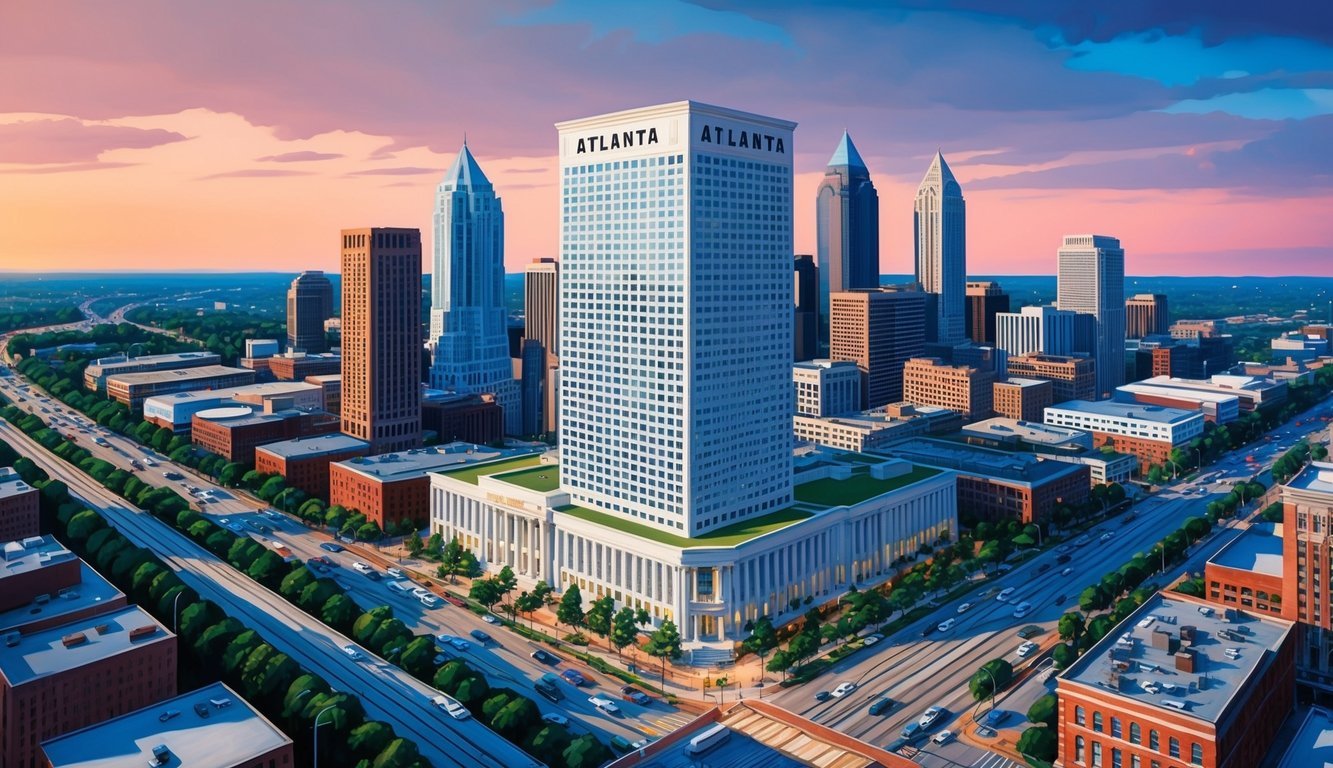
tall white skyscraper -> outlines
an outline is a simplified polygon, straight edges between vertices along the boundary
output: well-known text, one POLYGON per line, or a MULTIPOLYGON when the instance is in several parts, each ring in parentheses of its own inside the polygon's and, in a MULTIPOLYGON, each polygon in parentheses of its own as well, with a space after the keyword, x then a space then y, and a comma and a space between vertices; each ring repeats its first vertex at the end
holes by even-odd
POLYGON ((966 266, 965 202, 959 185, 941 154, 937 152, 918 189, 914 207, 915 275, 923 291, 939 295, 936 304, 938 316, 935 342, 953 343, 965 340, 965 302, 966 266))
POLYGON ((691 536, 782 508, 792 499, 791 437, 793 405, 790 365, 792 337, 792 122, 686 101, 558 123, 561 173, 560 386, 561 482, 573 500, 678 535, 691 536))
POLYGON ((1109 397, 1116 388, 1124 383, 1125 311, 1124 284, 1124 252, 1117 238, 1098 235, 1066 235, 1058 252, 1057 308, 1094 316, 1093 357, 1095 361, 1098 399, 1109 397))
POLYGON ((1028 306, 1015 313, 1005 312, 995 314, 996 328, 996 346, 1013 356, 1035 353, 1067 356, 1075 353, 1075 339, 1076 313, 1051 306, 1028 306))
POLYGON ((434 217, 434 252, 430 322, 430 340, 434 353, 430 377, 432 387, 466 393, 494 393, 505 412, 506 434, 518 434, 522 425, 518 382, 514 381, 507 339, 507 314, 504 296, 504 218, 500 199, 465 143, 437 188, 434 217))

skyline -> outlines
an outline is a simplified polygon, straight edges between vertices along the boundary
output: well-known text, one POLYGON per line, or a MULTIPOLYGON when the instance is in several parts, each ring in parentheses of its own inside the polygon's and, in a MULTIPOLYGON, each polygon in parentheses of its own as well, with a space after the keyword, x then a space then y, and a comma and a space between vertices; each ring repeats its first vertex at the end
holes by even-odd
POLYGON ((338 230, 361 225, 429 228, 432 194, 466 132, 509 212, 507 272, 558 251, 558 186, 554 123, 585 114, 687 98, 795 120, 795 251, 815 253, 815 192, 844 128, 852 133, 880 192, 881 274, 912 272, 912 197, 922 169, 942 149, 969 196, 969 272, 980 275, 1052 274, 1061 237, 1082 230, 1107 233, 1126 243, 1129 274, 1329 275, 1333 168, 1319 148, 1333 131, 1333 52, 1329 28, 1299 9, 1103 9, 1092 15, 1035 1, 1001 15, 959 0, 943 11, 904 7, 826 11, 743 2, 728 9, 682 3, 572 3, 487 7, 352 6, 311 26, 308 5, 255 6, 246 14, 200 6, 16 7, 0 13, 17 35, 0 60, 15 76, 0 85, 0 234, 7 242, 3 267, 14 270, 170 270, 185 259, 200 269, 336 270, 338 230), (832 53, 868 39, 852 60, 832 53), (365 47, 365 36, 398 43, 365 47))

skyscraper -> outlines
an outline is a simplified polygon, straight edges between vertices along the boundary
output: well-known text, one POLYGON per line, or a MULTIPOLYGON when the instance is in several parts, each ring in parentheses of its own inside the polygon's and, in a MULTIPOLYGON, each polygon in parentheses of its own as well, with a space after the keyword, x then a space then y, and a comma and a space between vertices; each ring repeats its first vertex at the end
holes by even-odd
POLYGON ((879 281, 879 200, 867 168, 848 134, 844 132, 828 164, 824 178, 817 191, 817 240, 820 316, 819 330, 821 347, 826 347, 829 322, 830 295, 837 292, 878 287, 879 281))
POLYGON ((862 408, 874 408, 903 399, 903 367, 908 360, 921 355, 925 345, 925 331, 926 295, 919 291, 878 289, 837 293, 832 296, 832 322, 830 338, 830 359, 856 362, 862 373, 862 408))
POLYGON ((1073 355, 1076 351, 1076 333, 1077 313, 1048 306, 1026 306, 1016 313, 1004 312, 996 315, 996 346, 1004 349, 1007 354, 1016 356, 1037 353, 1056 355, 1073 355))
POLYGON ((1098 399, 1107 397, 1124 382, 1125 310, 1124 287, 1124 252, 1117 238, 1098 235, 1067 235, 1058 251, 1057 308, 1093 316, 1093 355, 1096 371, 1096 394, 1098 399))
POLYGON ((465 143, 437 188, 434 217, 435 236, 432 280, 431 339, 435 352, 429 379, 433 388, 464 393, 494 393, 499 404, 505 409, 506 433, 518 435, 522 422, 518 386, 513 377, 507 338, 507 314, 504 297, 504 218, 500 200, 465 143))
POLYGON ((559 123, 562 214, 560 380, 561 483, 573 501, 668 532, 689 537, 779 509, 791 501, 792 194, 792 123, 696 102, 684 101, 559 123))
POLYGON ((819 270, 812 255, 800 254, 795 257, 794 268, 794 361, 811 360, 818 356, 820 299, 819 270))
POLYGON ((341 270, 342 296, 342 432, 370 443, 372 454, 403 450, 421 444, 421 243, 419 230, 403 228, 342 229, 341 270))
POLYGON ((979 281, 966 283, 965 292, 965 311, 964 318, 967 337, 976 344, 994 344, 996 340, 996 314, 1010 311, 1010 299, 997 282, 979 281))
POLYGON ((287 294, 287 345, 290 351, 303 352, 314 354, 326 352, 328 347, 323 323, 332 316, 333 306, 332 284, 322 271, 304 271, 292 281, 287 294))
POLYGON ((953 343, 964 339, 966 262, 965 202, 959 185, 941 154, 937 152, 918 189, 914 209, 915 275, 923 290, 938 295, 936 337, 930 341, 953 343))
POLYGON ((553 258, 541 258, 530 263, 525 269, 524 276, 525 338, 539 342, 549 355, 558 355, 557 334, 559 311, 559 263, 553 258))
POLYGON ((1126 301, 1126 338, 1138 339, 1155 334, 1164 335, 1170 333, 1170 326, 1167 296, 1162 294, 1137 294, 1126 301))

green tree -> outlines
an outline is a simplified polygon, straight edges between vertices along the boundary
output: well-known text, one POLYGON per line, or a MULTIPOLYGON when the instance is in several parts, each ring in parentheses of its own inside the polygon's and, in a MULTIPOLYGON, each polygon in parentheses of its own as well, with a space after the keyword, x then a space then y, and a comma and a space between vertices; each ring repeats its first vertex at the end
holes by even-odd
POLYGON ((444 548, 441 557, 442 562, 441 567, 445 574, 449 576, 450 583, 453 583, 453 576, 459 573, 459 568, 463 559, 463 555, 465 551, 457 537, 453 537, 444 548))
POLYGON ((576 630, 581 626, 584 620, 584 613, 581 592, 577 584, 570 584, 561 598, 556 613, 557 623, 567 625, 576 630))
POLYGON ((401 737, 392 740, 372 761, 370 768, 415 768, 422 765, 418 747, 415 742, 401 737))
POLYGON ((517 586, 517 579, 511 567, 505 564, 494 578, 495 585, 502 600, 507 598, 517 586))
POLYGON ((616 650, 618 659, 624 648, 635 643, 638 635, 638 627, 634 610, 626 606, 616 613, 613 619, 609 642, 616 650))
POLYGON ((969 689, 974 699, 978 701, 991 697, 1000 690, 1006 687, 1013 678, 1013 666, 1006 660, 997 658, 986 663, 975 673, 969 681, 969 689))
POLYGON ((525 697, 517 697, 510 701, 495 714, 490 723, 492 728, 502 736, 512 741, 517 741, 540 722, 540 713, 533 701, 525 697))
POLYGON ((395 737, 393 730, 388 724, 377 721, 368 721, 351 730, 345 745, 351 750, 353 754, 365 757, 372 757, 388 746, 395 737))
MULTIPOLYGON (((605 595, 593 602, 584 616, 584 622, 587 628, 605 641, 612 631, 612 622, 614 615, 614 599, 609 595, 605 595)), ((607 645, 609 651, 611 646, 608 641, 607 645)))
POLYGON ((1017 748, 1020 753, 1031 757, 1048 764, 1054 761, 1058 752, 1058 740, 1054 728, 1034 726, 1026 729, 1021 735, 1017 743, 1017 748))
POLYGON ((1052 728, 1056 727, 1058 715, 1058 702, 1055 693, 1048 693, 1038 698, 1030 707, 1027 713, 1027 719, 1034 724, 1045 724, 1052 728))
POLYGON ((1067 612, 1058 620, 1058 634, 1063 639, 1076 644, 1085 627, 1085 618, 1083 614, 1078 612, 1067 612))
POLYGON ((529 618, 529 626, 531 629, 531 614, 543 606, 543 601, 535 592, 523 591, 514 601, 515 610, 521 615, 527 614, 529 618))
POLYGON ((423 553, 424 547, 421 537, 418 533, 411 533, 406 536, 406 545, 410 556, 416 558, 420 557, 423 553))
POLYGON ((644 650, 650 656, 661 659, 662 679, 665 684, 665 668, 667 660, 679 658, 682 652, 682 640, 676 625, 669 619, 665 619, 656 631, 652 633, 644 650))
POLYGON ((573 739, 564 751, 562 755, 566 768, 596 768, 610 761, 614 756, 609 749, 590 732, 573 739))
POLYGON ((492 608, 494 604, 500 600, 501 596, 499 585, 492 579, 480 579, 473 582, 469 590, 469 597, 487 606, 488 611, 492 608))
POLYGON ((1055 669, 1060 670, 1067 668, 1077 657, 1077 652, 1074 646, 1069 644, 1061 643, 1054 648, 1052 654, 1055 669))

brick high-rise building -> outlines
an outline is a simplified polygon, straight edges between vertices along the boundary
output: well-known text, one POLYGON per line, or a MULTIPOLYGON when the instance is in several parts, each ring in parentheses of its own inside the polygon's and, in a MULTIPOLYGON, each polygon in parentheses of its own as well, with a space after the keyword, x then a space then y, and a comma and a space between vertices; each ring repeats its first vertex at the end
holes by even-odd
POLYGON ((1142 338, 1149 335, 1160 334, 1168 334, 1170 327, 1167 296, 1162 294, 1137 294, 1126 300, 1126 338, 1142 338))
POLYGON ((921 354, 925 346, 926 296, 921 292, 881 289, 835 293, 831 297, 830 358, 835 361, 846 360, 855 362, 862 373, 862 408, 874 408, 903 400, 903 365, 910 359, 921 354))
POLYGON ((937 358, 913 358, 906 363, 903 370, 903 399, 916 404, 943 407, 960 412, 966 420, 990 418, 992 410, 993 386, 995 375, 993 371, 966 365, 950 365, 937 358))
POLYGON ((421 444, 421 240, 419 230, 406 228, 343 229, 341 261, 342 285, 342 432, 370 443, 372 454, 409 449, 421 444))
POLYGON ((559 354, 557 336, 559 312, 559 264, 554 258, 541 258, 528 265, 524 272, 525 284, 524 297, 525 319, 525 338, 538 341, 549 355, 555 356, 559 354))
POLYGON ((987 281, 966 282, 965 291, 965 300, 964 323, 968 338, 975 343, 992 345, 996 344, 996 314, 1010 312, 1010 296, 1004 292, 999 283, 987 281))
POLYGON ((1082 400, 1094 399, 1096 383, 1095 378, 1095 362, 1090 358, 1037 354, 1010 356, 1005 364, 1009 376, 1050 380, 1052 384, 1052 398, 1054 403, 1077 399, 1082 400))
POLYGON ((993 385, 993 410, 1000 416, 1024 421, 1041 422, 1045 408, 1053 404, 1053 384, 1048 380, 1011 377, 1004 381, 996 381, 993 385))
POLYGON ((39 535, 39 494, 37 490, 22 479, 14 469, 7 467, 0 467, 0 543, 20 540, 39 535))
POLYGON ((1282 554, 1281 603, 1284 618, 1298 622, 1298 665, 1303 681, 1327 693, 1333 692, 1333 588, 1329 569, 1333 567, 1330 545, 1333 535, 1329 527, 1333 522, 1333 462, 1312 462, 1282 487, 1281 496, 1284 509, 1282 554))
POLYGON ((322 271, 304 271, 293 280, 287 293, 287 347, 293 352, 321 353, 327 351, 328 347, 324 323, 333 314, 333 295, 332 284, 322 271))

